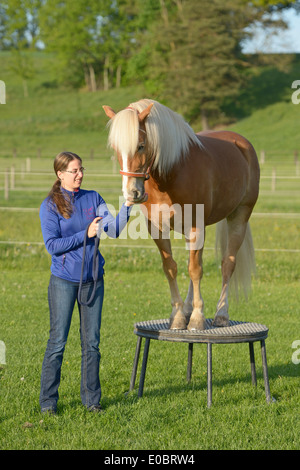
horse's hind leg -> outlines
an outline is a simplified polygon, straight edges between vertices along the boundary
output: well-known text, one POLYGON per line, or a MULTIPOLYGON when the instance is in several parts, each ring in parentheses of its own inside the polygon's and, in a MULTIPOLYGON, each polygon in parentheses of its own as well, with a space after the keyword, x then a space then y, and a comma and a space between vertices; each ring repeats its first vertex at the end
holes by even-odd
POLYGON ((169 239, 162 239, 158 238, 160 239, 155 239, 155 243, 156 243, 159 249, 162 260, 164 272, 169 283, 170 291, 171 295, 172 313, 170 317, 170 329, 186 329, 186 318, 183 312, 183 301, 180 295, 177 282, 177 264, 173 258, 172 253, 171 247, 171 243, 169 239))
POLYGON ((241 207, 235 211, 236 212, 227 218, 227 246, 222 261, 222 291, 217 306, 214 322, 214 326, 228 326, 229 322, 228 305, 229 283, 235 268, 236 262, 236 256, 238 251, 241 246, 245 236, 249 215, 249 209, 241 207))

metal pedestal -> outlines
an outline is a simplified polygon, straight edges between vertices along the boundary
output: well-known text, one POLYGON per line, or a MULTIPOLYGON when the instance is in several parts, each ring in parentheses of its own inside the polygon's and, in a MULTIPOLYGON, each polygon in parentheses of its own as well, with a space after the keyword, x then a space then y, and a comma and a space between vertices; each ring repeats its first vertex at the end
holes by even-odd
POLYGON ((169 320, 156 320, 140 322, 134 325, 134 332, 137 336, 137 342, 132 372, 130 384, 130 391, 134 390, 142 341, 145 337, 145 342, 141 372, 139 384, 138 397, 142 397, 143 394, 149 350, 151 339, 175 342, 184 342, 188 344, 187 380, 190 381, 192 374, 192 365, 193 347, 194 343, 205 343, 207 346, 207 405, 209 408, 212 404, 212 344, 218 344, 249 343, 251 377, 253 386, 257 385, 254 351, 253 343, 259 340, 261 345, 262 366, 264 381, 266 399, 267 403, 271 402, 271 397, 269 383, 265 341, 268 335, 268 328, 264 325, 255 323, 235 321, 231 320, 228 327, 213 327, 213 319, 206 319, 206 329, 201 331, 175 330, 169 330, 169 320))

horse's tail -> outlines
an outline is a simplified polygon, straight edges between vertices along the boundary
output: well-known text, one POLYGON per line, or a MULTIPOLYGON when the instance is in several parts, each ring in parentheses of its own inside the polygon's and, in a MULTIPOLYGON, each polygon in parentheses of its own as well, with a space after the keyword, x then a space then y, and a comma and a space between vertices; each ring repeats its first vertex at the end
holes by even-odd
MULTIPOLYGON (((255 262, 255 255, 251 231, 249 222, 248 222, 244 239, 236 257, 236 266, 230 282, 230 293, 234 292, 237 300, 241 291, 247 299, 251 289, 251 284, 252 274, 255 274, 256 269, 255 262)), ((227 220, 225 218, 216 224, 216 251, 217 259, 220 259, 220 251, 222 259, 225 254, 227 246, 227 220)))

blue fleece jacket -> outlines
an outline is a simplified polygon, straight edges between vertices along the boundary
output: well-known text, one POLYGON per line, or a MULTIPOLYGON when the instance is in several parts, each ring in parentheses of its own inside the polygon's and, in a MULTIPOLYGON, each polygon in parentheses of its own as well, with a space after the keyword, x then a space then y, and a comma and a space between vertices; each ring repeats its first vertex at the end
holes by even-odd
MULTIPOLYGON (((70 218, 66 219, 58 212, 55 204, 47 197, 42 203, 40 207, 40 218, 43 237, 46 248, 52 258, 51 271, 53 275, 74 282, 80 282, 84 237, 88 225, 98 216, 102 217, 102 229, 106 232, 109 237, 117 238, 127 223, 129 219, 131 208, 123 205, 119 213, 115 219, 110 213, 104 200, 98 193, 94 191, 80 190, 76 192, 70 192, 63 189, 61 190, 71 197, 73 212, 70 218)), ((84 271, 83 276, 83 282, 91 281, 93 279, 92 272, 92 266, 94 247, 94 238, 88 238, 86 247, 84 271)), ((99 267, 98 278, 100 279, 104 273, 104 268, 105 260, 99 251, 99 267)))

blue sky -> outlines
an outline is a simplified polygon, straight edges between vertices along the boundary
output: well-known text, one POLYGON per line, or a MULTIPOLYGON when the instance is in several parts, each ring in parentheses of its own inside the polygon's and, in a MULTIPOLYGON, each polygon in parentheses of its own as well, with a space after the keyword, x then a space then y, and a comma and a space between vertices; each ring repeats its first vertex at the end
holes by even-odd
POLYGON ((250 41, 245 42, 243 51, 247 53, 263 52, 268 53, 275 52, 273 53, 284 52, 296 52, 300 53, 300 14, 297 15, 293 9, 292 10, 288 10, 282 14, 283 19, 285 19, 288 24, 288 29, 278 33, 277 30, 275 34, 269 31, 264 31, 258 28, 255 33, 254 38, 250 41))

